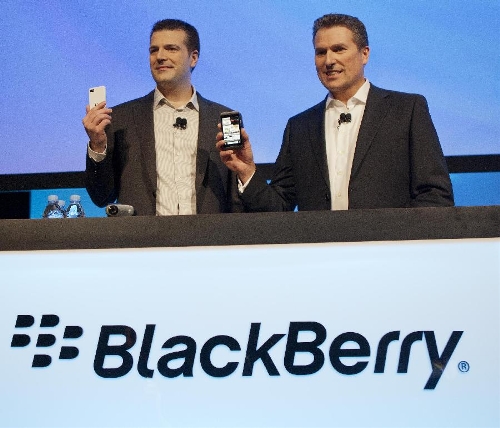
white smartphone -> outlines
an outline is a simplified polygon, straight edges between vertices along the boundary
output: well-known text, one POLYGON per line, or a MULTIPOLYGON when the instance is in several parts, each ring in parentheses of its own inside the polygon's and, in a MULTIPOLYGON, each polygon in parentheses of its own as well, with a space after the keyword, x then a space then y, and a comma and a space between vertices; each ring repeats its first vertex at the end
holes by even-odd
POLYGON ((100 86, 98 87, 94 87, 89 89, 89 104, 90 108, 94 107, 98 104, 104 101, 106 101, 106 87, 104 86, 100 86))

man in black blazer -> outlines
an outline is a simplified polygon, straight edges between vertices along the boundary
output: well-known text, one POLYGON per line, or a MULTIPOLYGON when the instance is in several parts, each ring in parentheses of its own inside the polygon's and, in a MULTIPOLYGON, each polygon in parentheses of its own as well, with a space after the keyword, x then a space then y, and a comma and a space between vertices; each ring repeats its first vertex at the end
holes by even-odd
POLYGON ((238 174, 241 198, 247 211, 266 211, 305 210, 338 210, 360 208, 384 208, 442 206, 454 205, 452 188, 442 150, 424 97, 381 89, 371 84, 364 76, 364 69, 369 57, 368 37, 363 23, 356 18, 346 15, 329 14, 316 20, 313 29, 313 39, 318 77, 329 93, 326 100, 290 119, 285 130, 282 144, 271 183, 267 185, 265 178, 255 165, 248 135, 242 132, 245 143, 241 150, 222 150, 222 134, 217 134, 217 145, 224 163, 238 174))
POLYGON ((156 23, 151 31, 150 44, 150 66, 156 89, 144 97, 121 104, 111 109, 107 108, 104 102, 91 109, 89 105, 83 123, 90 140, 87 152, 86 175, 86 187, 94 203, 102 207, 115 201, 133 206, 137 215, 161 215, 232 212, 243 211, 237 192, 235 175, 225 167, 213 145, 213 139, 221 113, 229 108, 205 99, 191 85, 191 74, 198 61, 200 47, 198 32, 193 26, 182 21, 168 19, 156 23))

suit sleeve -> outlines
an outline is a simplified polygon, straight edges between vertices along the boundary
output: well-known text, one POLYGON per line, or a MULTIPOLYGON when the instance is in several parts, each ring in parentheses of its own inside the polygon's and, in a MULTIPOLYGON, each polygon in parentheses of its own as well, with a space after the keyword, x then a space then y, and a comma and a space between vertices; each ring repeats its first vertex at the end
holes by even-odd
POLYGON ((95 205, 99 207, 103 207, 115 201, 117 197, 115 183, 113 163, 113 150, 114 146, 113 137, 113 132, 108 129, 107 134, 108 141, 106 157, 102 161, 97 162, 90 158, 87 153, 86 160, 85 185, 88 193, 95 205))
POLYGON ((414 107, 410 129, 410 149, 411 183, 410 187, 412 206, 417 207, 444 206, 454 206, 454 200, 452 187, 446 163, 438 137, 430 115, 427 103, 423 96, 417 96, 414 107))
POLYGON ((290 123, 288 123, 284 133, 282 146, 276 162, 272 180, 268 186, 265 177, 258 168, 254 176, 241 196, 246 211, 253 212, 271 212, 290 211, 294 210, 297 204, 296 195, 294 174, 290 154, 290 123))
POLYGON ((227 197, 230 202, 230 213, 242 213, 246 211, 244 207, 243 202, 239 196, 238 189, 238 179, 236 174, 229 170, 228 177, 228 188, 227 197))

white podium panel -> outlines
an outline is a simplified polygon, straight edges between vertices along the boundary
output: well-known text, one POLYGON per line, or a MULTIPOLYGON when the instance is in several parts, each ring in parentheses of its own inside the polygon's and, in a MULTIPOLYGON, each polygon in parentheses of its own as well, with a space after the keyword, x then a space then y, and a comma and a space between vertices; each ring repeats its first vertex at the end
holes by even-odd
POLYGON ((492 427, 500 424, 500 239, 488 239, 222 247, 14 252, 0 252, 0 342, 2 349, 0 376, 0 427, 305 427, 492 427))

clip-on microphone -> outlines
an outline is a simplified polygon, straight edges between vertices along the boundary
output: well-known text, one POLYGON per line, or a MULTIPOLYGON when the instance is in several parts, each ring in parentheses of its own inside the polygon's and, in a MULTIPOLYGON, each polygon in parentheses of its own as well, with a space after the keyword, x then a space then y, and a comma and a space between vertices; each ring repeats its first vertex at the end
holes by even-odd
POLYGON ((179 117, 178 118, 177 116, 176 121, 173 125, 174 128, 179 129, 185 130, 187 127, 187 119, 179 117))
POLYGON ((338 126, 341 127, 339 126, 343 123, 350 123, 351 121, 351 114, 349 113, 342 113, 341 112, 340 117, 338 120, 338 126))

